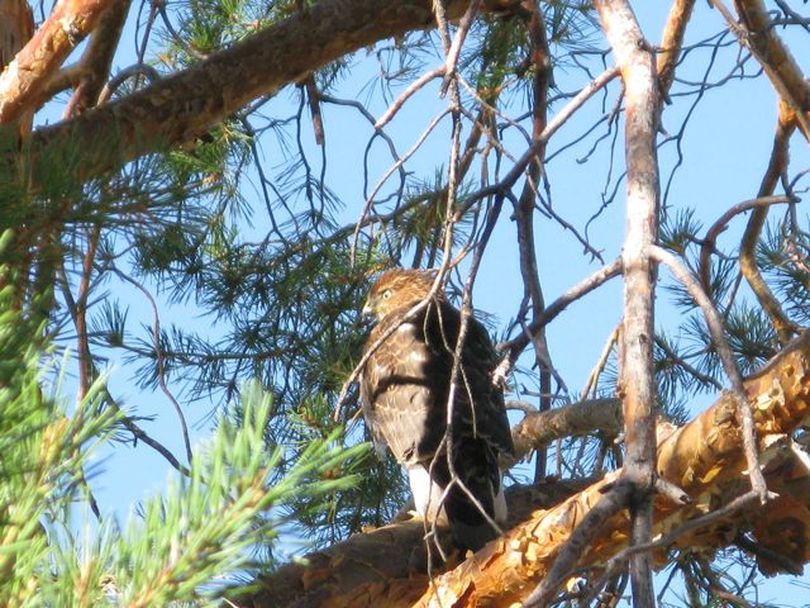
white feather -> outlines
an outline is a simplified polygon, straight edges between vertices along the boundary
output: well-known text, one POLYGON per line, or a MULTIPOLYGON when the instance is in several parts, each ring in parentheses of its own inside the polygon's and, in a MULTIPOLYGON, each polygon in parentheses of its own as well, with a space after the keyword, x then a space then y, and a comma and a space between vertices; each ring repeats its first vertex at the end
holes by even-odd
MULTIPOLYGON (((408 468, 409 484, 414 498, 415 510, 425 519, 432 521, 436 515, 436 511, 439 506, 442 495, 442 490, 435 482, 431 480, 427 470, 421 465, 415 465, 408 468)), ((439 521, 444 521, 446 518, 443 508, 439 515, 439 521)))
POLYGON ((505 523, 508 516, 507 506, 504 493, 502 479, 499 485, 499 490, 495 497, 493 502, 494 512, 494 518, 497 523, 505 523))

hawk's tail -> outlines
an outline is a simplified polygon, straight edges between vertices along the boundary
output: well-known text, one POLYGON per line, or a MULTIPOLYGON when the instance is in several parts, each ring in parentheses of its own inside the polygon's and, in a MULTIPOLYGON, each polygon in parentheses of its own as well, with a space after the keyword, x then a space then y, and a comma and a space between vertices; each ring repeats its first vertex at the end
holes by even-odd
MULTIPOLYGON (((444 502, 445 511, 455 544, 460 548, 476 551, 488 542, 498 536, 498 531, 490 521, 501 523, 506 520, 506 507, 496 454, 483 438, 460 442, 453 452, 454 471, 458 479, 448 492, 444 502)), ((447 487, 451 478, 446 456, 440 456, 435 469, 435 475, 441 487, 447 487)))

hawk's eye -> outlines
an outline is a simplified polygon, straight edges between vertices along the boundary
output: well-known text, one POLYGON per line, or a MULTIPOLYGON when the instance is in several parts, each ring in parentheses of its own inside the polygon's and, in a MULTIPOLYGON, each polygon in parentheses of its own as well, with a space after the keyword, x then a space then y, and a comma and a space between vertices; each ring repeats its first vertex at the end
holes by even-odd
POLYGON ((383 299, 387 300, 388 299, 392 296, 392 292, 390 289, 386 289, 383 293, 382 295, 383 299))

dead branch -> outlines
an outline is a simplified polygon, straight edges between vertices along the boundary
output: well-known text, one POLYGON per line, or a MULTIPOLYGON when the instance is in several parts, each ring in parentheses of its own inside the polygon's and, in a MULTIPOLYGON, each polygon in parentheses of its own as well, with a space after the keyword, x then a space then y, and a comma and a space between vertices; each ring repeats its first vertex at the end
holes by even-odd
POLYGON ((572 436, 579 436, 597 433, 607 438, 615 438, 623 431, 623 424, 621 404, 620 399, 591 399, 546 411, 528 413, 512 430, 512 435, 515 449, 514 460, 516 462, 528 456, 531 451, 544 447, 556 439, 572 436))
MULTIPOLYGON (((631 8, 625 0, 599 0, 594 2, 604 31, 621 71, 626 105, 625 148, 627 184, 626 234, 623 246, 622 261, 624 277, 623 324, 620 341, 620 391, 624 406, 626 454, 623 476, 631 485, 632 545, 648 543, 652 537, 652 499, 655 476, 655 418, 653 412, 656 396, 653 367, 655 267, 649 253, 659 233, 659 177, 656 142, 661 106, 654 56, 649 43, 645 40, 631 8)), ((650 556, 639 552, 630 558, 630 574, 634 606, 651 606, 655 604, 650 556)))
MULTIPOLYGON (((548 91, 552 79, 550 54, 546 34, 546 27, 541 8, 535 0, 528 0, 521 5, 530 15, 527 22, 534 73, 532 91, 532 146, 535 156, 529 164, 521 195, 514 206, 514 215, 517 232, 520 271, 524 287, 524 294, 516 320, 523 327, 530 304, 534 323, 546 308, 540 280, 534 234, 534 211, 538 196, 537 189, 542 173, 546 147, 542 137, 547 124, 548 91)), ((540 411, 548 411, 551 407, 551 371, 553 367, 544 328, 529 335, 533 343, 540 382, 540 411)), ((534 478, 536 482, 545 477, 547 461, 545 449, 536 449, 537 455, 534 478)))
MULTIPOLYGON (((769 207, 764 206, 753 210, 747 225, 741 242, 739 259, 740 269, 763 308, 768 315, 782 345, 786 344, 791 338, 796 330, 760 273, 756 258, 756 250, 761 232, 766 220, 769 207)), ((772 195, 780 178, 787 168, 789 156, 789 141, 796 124, 785 102, 779 102, 778 120, 770 160, 758 193, 759 198, 772 195)))
POLYGON ((708 230, 706 236, 702 239, 699 266, 700 281, 703 289, 707 294, 711 294, 711 255, 714 251, 717 238, 726 229, 729 222, 736 216, 749 210, 781 203, 790 203, 793 199, 787 196, 765 196, 758 198, 744 201, 735 205, 722 214, 708 230))
POLYGON ((745 392, 742 378, 730 347, 726 339, 722 321, 718 312, 707 295, 701 288, 698 281, 674 255, 662 248, 654 245, 651 249, 651 255, 657 261, 667 266, 679 282, 684 286, 703 314, 716 351, 721 360, 723 368, 729 380, 738 403, 737 414, 742 430, 743 444, 752 488, 759 496, 762 503, 766 503, 767 487, 760 468, 752 411, 745 392))

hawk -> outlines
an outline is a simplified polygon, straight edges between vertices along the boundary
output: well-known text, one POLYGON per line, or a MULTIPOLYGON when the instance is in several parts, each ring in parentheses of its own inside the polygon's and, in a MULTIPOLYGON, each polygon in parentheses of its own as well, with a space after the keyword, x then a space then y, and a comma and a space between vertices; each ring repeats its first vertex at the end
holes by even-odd
POLYGON ((405 319, 407 311, 427 298, 436 275, 427 271, 395 269, 382 274, 370 291, 363 313, 375 317, 376 323, 366 343, 365 352, 370 353, 360 375, 360 393, 364 416, 378 448, 386 443, 400 464, 406 469, 417 512, 424 518, 448 523, 456 545, 474 551, 496 536, 496 531, 481 511, 496 521, 503 522, 506 517, 506 506, 498 464, 498 454, 513 452, 512 440, 501 388, 493 385, 492 374, 498 362, 495 350, 485 328, 471 316, 468 322, 453 399, 450 432, 446 434, 452 368, 461 322, 461 313, 439 291, 414 318, 405 319))

